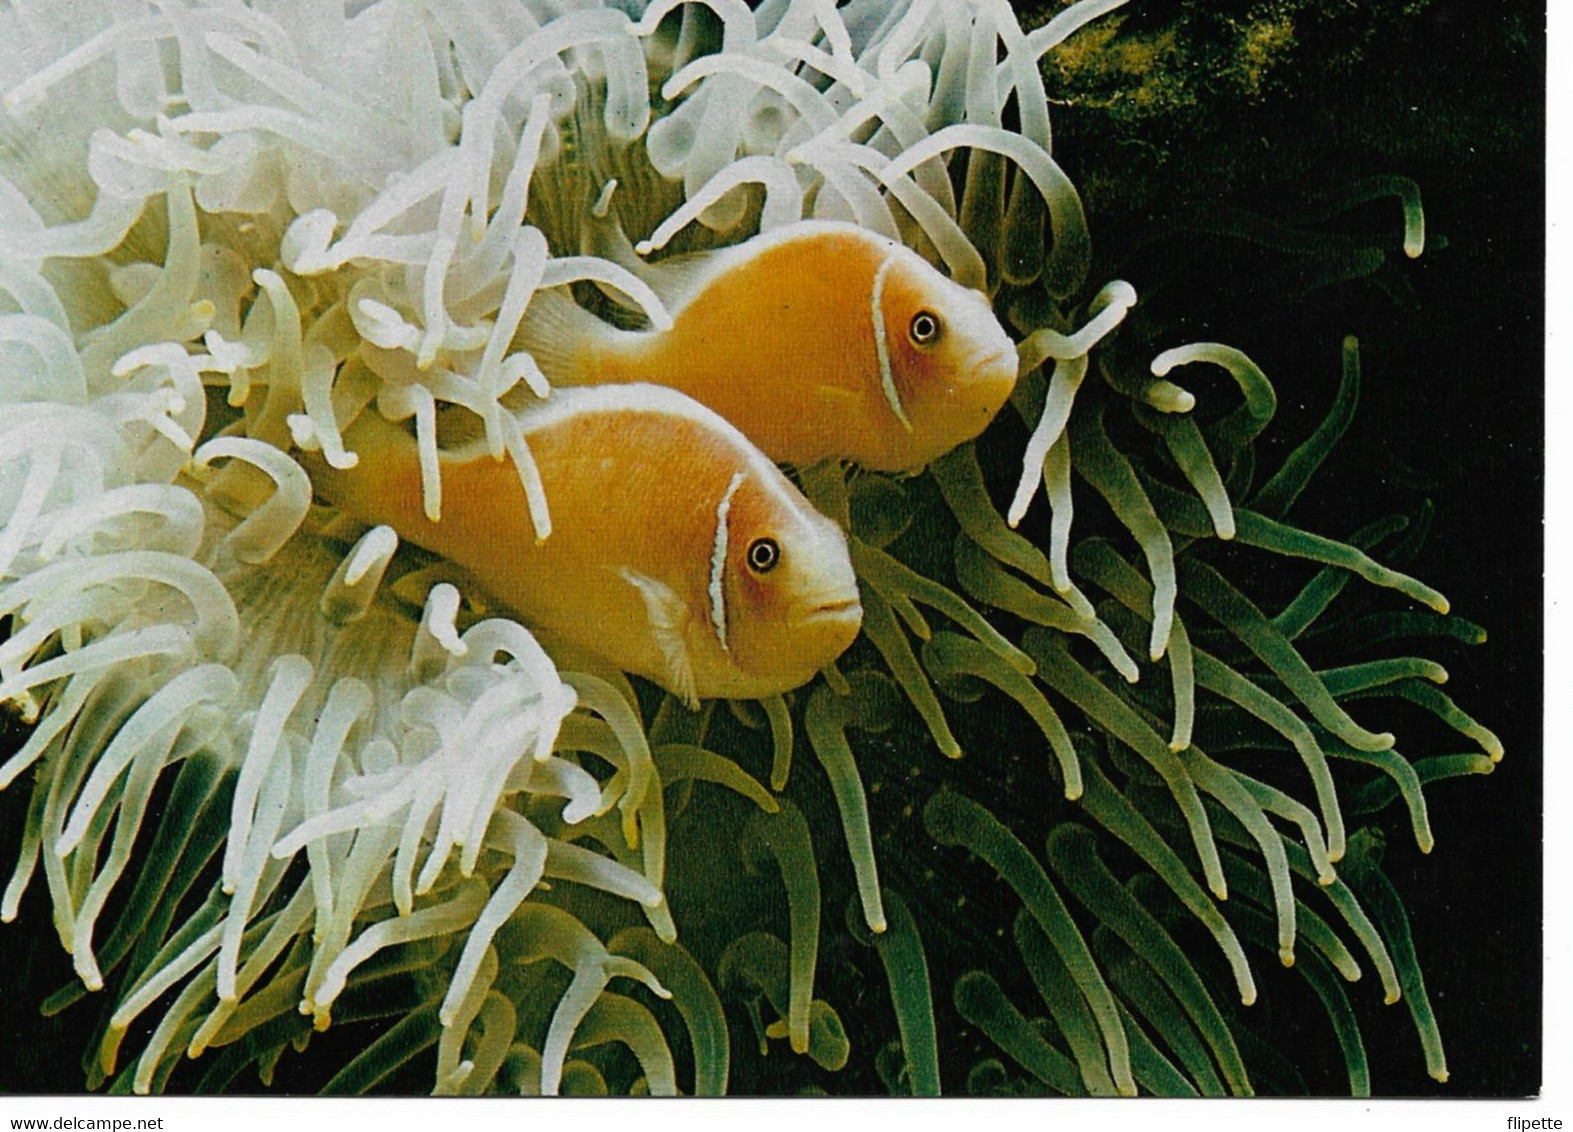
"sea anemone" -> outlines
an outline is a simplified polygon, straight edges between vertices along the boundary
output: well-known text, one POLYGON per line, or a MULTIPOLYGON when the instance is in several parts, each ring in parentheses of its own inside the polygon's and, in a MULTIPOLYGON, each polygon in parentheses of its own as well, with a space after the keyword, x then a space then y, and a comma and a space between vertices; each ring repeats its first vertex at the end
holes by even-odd
MULTIPOLYGON (((1269 476, 1257 477, 1257 439, 1275 413, 1274 388, 1254 361, 1225 344, 1169 340, 1126 281, 1095 278, 1083 204, 1053 154, 1042 59, 1121 0, 1082 0, 1029 30, 1005 2, 546 3, 82 2, 1 15, 0 220, 0 617, 0 691, 26 727, 0 783, 32 786, 4 920, 41 879, 78 979, 44 1004, 51 1013, 102 991, 88 1086, 220 1089, 253 1065, 267 1084, 288 1053, 359 1019, 398 1019, 373 1042, 310 1077, 331 1091, 716 1093, 733 1081, 733 1050, 786 1040, 804 1076, 741 1074, 751 1088, 831 1087, 854 1054, 853 1087, 896 1091, 1253 1092, 1249 1025, 1220 999, 1256 1000, 1251 952, 1298 964, 1330 1020, 1354 1093, 1372 1088, 1345 980, 1370 962, 1387 1000, 1408 1002, 1432 1077, 1448 1073, 1401 903, 1380 869, 1379 835, 1352 822, 1401 798, 1421 849, 1430 848, 1423 783, 1492 769, 1502 745, 1437 688, 1445 671, 1384 642, 1401 637, 1478 637, 1435 590, 1389 566, 1419 545, 1402 518, 1330 540, 1284 517, 1347 427, 1359 386, 1358 344, 1345 342, 1339 393, 1325 421, 1269 476), (796 472, 806 495, 849 532, 866 611, 863 641, 812 685, 788 696, 697 711, 615 671, 569 672, 451 566, 323 504, 297 454, 351 468, 344 432, 362 412, 414 423, 428 514, 441 515, 440 419, 461 412, 518 466, 544 538, 550 514, 507 399, 549 393, 517 333, 537 291, 571 284, 580 300, 659 325, 665 311, 635 269, 584 252, 585 218, 611 211, 646 257, 726 245, 807 217, 848 220, 902 241, 992 301, 1019 338, 1018 416, 907 480, 826 464, 796 472), (1346 710, 1376 696, 1426 708, 1479 749, 1410 761, 1346 710), (1273 607, 1228 578, 1241 546, 1310 566, 1273 607), (890 1007, 852 1022, 837 967, 880 974, 890 1007), (974 921, 963 893, 991 873, 1012 893, 974 921), (1238 389, 1194 396, 1173 380, 1211 367, 1238 389), (992 774, 929 786, 964 748, 992 774), (1009 927, 1014 943, 971 958, 940 940, 995 939, 1009 927), (1020 707, 1028 721, 1001 751, 988 728, 1020 707), (824 779, 791 770, 797 750, 815 755, 824 779), (1340 783, 1333 759, 1380 772, 1340 783)), ((1427 246, 1417 193, 1390 180, 1361 185, 1334 209, 1397 191, 1407 257, 1427 246)))

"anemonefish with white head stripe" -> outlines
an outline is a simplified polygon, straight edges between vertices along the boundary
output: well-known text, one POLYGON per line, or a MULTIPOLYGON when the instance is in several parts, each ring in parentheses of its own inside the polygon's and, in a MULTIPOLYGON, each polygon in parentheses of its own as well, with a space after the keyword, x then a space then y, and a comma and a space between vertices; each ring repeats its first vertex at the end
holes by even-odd
POLYGON ((679 389, 727 418, 773 459, 802 466, 828 458, 845 458, 879 471, 914 471, 982 432, 1010 395, 1017 377, 1017 351, 982 293, 954 283, 909 248, 846 222, 803 221, 776 229, 734 246, 645 264, 633 256, 620 232, 594 249, 637 270, 667 306, 674 322, 669 330, 633 331, 617 329, 576 305, 564 287, 539 293, 528 307, 515 344, 529 351, 554 385, 651 382, 679 389))
POLYGON ((647 384, 559 390, 513 414, 540 476, 551 521, 551 535, 538 542, 517 466, 509 456, 494 460, 481 439, 441 453, 441 518, 426 517, 417 443, 405 429, 368 409, 345 433, 345 445, 360 456, 355 469, 335 470, 315 455, 302 454, 319 495, 367 524, 390 524, 400 537, 441 555, 471 573, 483 589, 535 629, 657 682, 692 705, 701 697, 753 698, 799 687, 846 649, 859 632, 862 611, 845 535, 815 510, 773 463, 717 415, 675 391, 647 384))

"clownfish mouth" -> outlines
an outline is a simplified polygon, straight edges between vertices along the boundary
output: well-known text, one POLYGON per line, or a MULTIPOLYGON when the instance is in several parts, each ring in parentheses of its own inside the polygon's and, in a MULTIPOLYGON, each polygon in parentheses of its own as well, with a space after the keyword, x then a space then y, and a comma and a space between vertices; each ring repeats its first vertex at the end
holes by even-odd
POLYGON ((859 622, 863 612, 859 596, 851 596, 821 603, 812 607, 798 619, 799 624, 842 621, 859 622))
POLYGON ((983 358, 974 365, 972 372, 976 378, 985 379, 1003 376, 1007 369, 1007 359, 1010 378, 1014 380, 1016 373, 1016 350, 1014 346, 1007 346, 983 358))

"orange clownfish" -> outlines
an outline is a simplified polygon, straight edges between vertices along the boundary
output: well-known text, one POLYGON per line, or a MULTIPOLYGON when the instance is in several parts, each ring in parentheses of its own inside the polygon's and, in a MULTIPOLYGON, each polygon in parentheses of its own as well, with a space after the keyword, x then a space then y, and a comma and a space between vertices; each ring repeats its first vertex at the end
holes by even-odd
POLYGON ((538 631, 655 681, 694 706, 700 697, 758 698, 796 688, 841 654, 858 634, 862 611, 845 537, 737 429, 678 392, 648 384, 559 390, 513 414, 535 463, 551 518, 551 535, 538 542, 519 473, 511 457, 492 458, 483 439, 440 454, 442 501, 439 521, 426 517, 417 440, 403 428, 368 410, 345 432, 345 444, 360 457, 355 469, 335 470, 315 455, 303 455, 319 495, 367 524, 387 524, 404 538, 466 569, 482 588, 538 631))
POLYGON ((956 284, 904 245, 850 224, 803 220, 733 246, 644 264, 605 248, 641 275, 668 307, 673 324, 668 330, 632 331, 615 328, 579 307, 562 287, 539 293, 528 307, 515 344, 529 351, 550 381, 560 385, 649 382, 676 388, 721 414, 774 460, 800 465, 841 457, 880 471, 914 471, 982 432, 1010 395, 1017 377, 1017 351, 982 293, 956 284))

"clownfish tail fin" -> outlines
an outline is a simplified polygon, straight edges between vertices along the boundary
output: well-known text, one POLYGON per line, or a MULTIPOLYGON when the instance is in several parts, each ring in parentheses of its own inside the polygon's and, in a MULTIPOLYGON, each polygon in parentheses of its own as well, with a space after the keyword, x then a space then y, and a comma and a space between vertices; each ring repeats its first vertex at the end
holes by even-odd
POLYGON ((598 348, 618 336, 620 332, 580 306, 573 298, 568 287, 562 286, 537 292, 527 307, 515 337, 515 344, 529 353, 553 385, 574 385, 593 380, 592 368, 587 362, 598 348))

